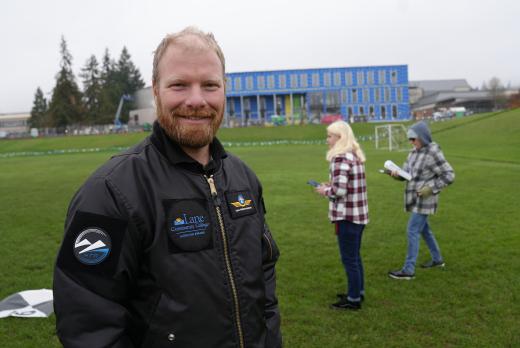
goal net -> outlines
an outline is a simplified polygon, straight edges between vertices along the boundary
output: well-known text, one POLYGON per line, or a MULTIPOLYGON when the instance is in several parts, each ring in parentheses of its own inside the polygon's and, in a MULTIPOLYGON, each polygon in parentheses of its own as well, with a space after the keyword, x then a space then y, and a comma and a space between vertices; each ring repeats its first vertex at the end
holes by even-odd
POLYGON ((407 132, 405 127, 401 124, 386 124, 388 125, 375 126, 375 145, 376 149, 379 149, 393 151, 403 151, 409 149, 407 138, 407 132))

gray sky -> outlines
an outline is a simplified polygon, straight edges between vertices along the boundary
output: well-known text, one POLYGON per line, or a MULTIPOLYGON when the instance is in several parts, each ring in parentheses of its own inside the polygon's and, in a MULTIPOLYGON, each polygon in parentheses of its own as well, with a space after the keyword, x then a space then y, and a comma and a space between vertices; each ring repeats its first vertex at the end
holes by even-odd
POLYGON ((55 83, 55 76, 59 69, 59 46, 61 34, 67 40, 78 84, 83 87, 77 75, 89 56, 94 54, 100 62, 106 47, 114 58, 118 58, 123 46, 127 47, 134 63, 139 69, 147 85, 151 84, 152 52, 165 34, 192 25, 214 33, 226 56, 228 72, 329 67, 408 64, 410 80, 466 78, 472 86, 479 87, 495 75, 506 85, 520 86, 520 1, 516 0, 225 0, 137 0, 7 0, 0 3, 0 113, 27 112, 31 109, 36 88, 40 86, 49 100, 55 83))

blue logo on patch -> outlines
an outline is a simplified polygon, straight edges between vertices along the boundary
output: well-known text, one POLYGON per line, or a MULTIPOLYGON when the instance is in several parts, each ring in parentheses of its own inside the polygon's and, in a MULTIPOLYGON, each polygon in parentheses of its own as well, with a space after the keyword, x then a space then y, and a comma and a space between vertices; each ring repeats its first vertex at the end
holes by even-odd
POLYGON ((203 215, 188 215, 183 213, 182 215, 172 220, 170 224, 170 231, 174 233, 177 237, 182 238, 201 236, 206 234, 206 231, 209 225, 206 221, 206 217, 203 215))
POLYGON ((88 265, 95 265, 100 263, 108 257, 111 249, 111 240, 109 235, 105 232, 97 227, 89 228, 82 231, 78 236, 75 241, 73 249, 75 257, 82 263, 88 265))

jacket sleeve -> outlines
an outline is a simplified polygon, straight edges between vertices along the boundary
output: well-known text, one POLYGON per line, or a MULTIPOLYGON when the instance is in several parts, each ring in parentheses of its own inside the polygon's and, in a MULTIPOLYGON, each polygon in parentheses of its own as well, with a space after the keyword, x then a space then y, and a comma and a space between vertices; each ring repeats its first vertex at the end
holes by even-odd
POLYGON ((435 176, 432 189, 435 194, 441 191, 445 187, 454 182, 455 176, 454 170, 445 158, 443 153, 439 148, 438 151, 433 152, 431 156, 432 163, 431 165, 431 169, 435 174, 435 176))
POLYGON ((90 178, 72 200, 65 225, 65 235, 57 259, 54 274, 54 308, 56 315, 57 334, 64 347, 134 347, 129 336, 129 313, 124 304, 131 291, 133 274, 137 268, 137 262, 135 242, 136 230, 135 224, 128 219, 127 208, 117 197, 117 193, 107 180, 102 178, 90 178))
POLYGON ((265 286, 266 299, 265 308, 265 315, 267 331, 265 346, 267 348, 278 348, 282 347, 282 338, 280 328, 281 323, 277 297, 276 296, 276 278, 275 265, 279 257, 279 250, 272 236, 267 224, 264 225, 263 240, 263 267, 265 286))
POLYGON ((349 176, 348 175, 351 167, 347 160, 341 157, 336 157, 332 159, 330 166, 331 182, 330 186, 326 189, 325 193, 328 197, 333 199, 337 197, 341 197, 347 195, 348 180, 349 176))

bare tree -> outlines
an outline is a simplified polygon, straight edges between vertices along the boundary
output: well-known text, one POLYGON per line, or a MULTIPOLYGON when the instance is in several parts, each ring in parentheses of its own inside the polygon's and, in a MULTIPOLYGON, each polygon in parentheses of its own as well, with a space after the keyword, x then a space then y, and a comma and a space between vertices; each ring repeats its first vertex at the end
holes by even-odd
POLYGON ((503 108, 507 102, 507 98, 505 94, 505 90, 503 85, 498 77, 493 77, 489 80, 488 84, 488 88, 489 94, 491 98, 493 101, 494 108, 495 110, 503 108))

